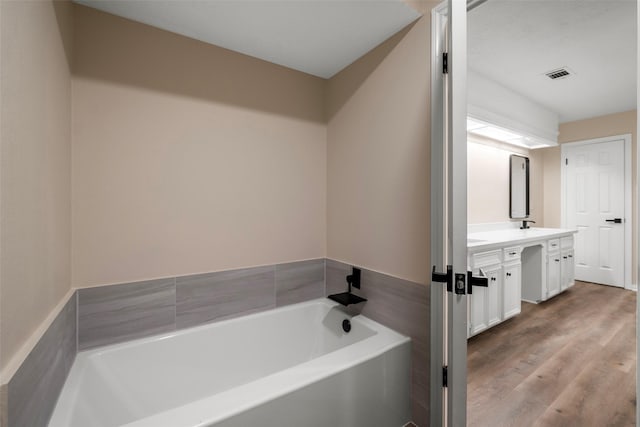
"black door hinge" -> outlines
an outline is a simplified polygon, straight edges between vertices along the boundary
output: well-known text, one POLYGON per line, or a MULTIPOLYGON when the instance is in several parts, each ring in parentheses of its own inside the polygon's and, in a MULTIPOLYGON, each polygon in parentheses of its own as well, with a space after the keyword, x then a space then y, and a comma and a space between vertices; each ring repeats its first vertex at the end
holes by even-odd
POLYGON ((447 52, 443 52, 443 74, 448 74, 448 54, 447 52))
POLYGON ((448 387, 448 366, 443 366, 443 387, 448 387))

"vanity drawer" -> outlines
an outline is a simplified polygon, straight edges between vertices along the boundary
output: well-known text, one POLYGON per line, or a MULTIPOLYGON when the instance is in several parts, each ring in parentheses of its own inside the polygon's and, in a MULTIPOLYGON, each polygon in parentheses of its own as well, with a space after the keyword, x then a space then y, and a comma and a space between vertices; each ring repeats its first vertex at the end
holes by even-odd
POLYGON ((476 253, 471 256, 471 260, 472 268, 476 268, 490 265, 499 264, 502 262, 502 250, 498 249, 498 250, 476 253))
POLYGON ((560 238, 560 243, 561 249, 569 249, 573 248, 574 244, 574 239, 573 235, 569 236, 568 236, 560 238))
POLYGON ((510 247, 504 248, 503 252, 504 250, 503 258, 505 262, 513 260, 519 260, 521 251, 522 250, 520 246, 515 246, 517 247, 510 247))
POLYGON ((559 251, 560 247, 560 239, 558 238, 554 239, 552 239, 548 240, 547 245, 547 251, 550 252, 554 252, 559 251))

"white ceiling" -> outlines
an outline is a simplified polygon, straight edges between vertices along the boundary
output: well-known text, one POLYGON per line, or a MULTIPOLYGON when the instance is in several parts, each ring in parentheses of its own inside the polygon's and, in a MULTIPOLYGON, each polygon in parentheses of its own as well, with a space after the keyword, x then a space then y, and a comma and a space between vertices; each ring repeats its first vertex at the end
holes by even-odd
POLYGON ((469 68, 557 113, 561 123, 636 109, 636 0, 537 0, 490 0, 468 13, 468 42, 469 68), (567 67, 576 74, 565 79, 551 80, 543 74, 559 67, 567 67))
POLYGON ((73 0, 81 4, 232 50, 324 78, 329 78, 353 62, 420 16, 416 11, 399 0, 118 0, 73 0))

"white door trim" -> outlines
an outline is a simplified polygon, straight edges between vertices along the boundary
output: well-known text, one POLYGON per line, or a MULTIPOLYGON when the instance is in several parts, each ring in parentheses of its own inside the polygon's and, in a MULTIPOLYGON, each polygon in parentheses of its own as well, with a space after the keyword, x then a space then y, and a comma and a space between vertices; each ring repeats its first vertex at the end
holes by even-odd
POLYGON ((447 318, 448 347, 447 362, 448 367, 447 404, 447 427, 463 427, 467 425, 467 312, 466 277, 468 268, 467 257, 467 78, 467 1, 457 0, 449 0, 448 29, 448 42, 447 105, 447 191, 449 196, 447 210, 448 230, 448 264, 452 265, 454 275, 453 288, 461 287, 461 295, 457 292, 448 292, 447 318))
POLYGON ((632 210, 632 159, 631 148, 632 134, 623 134, 568 143, 561 144, 561 157, 560 161, 561 173, 561 225, 564 229, 568 223, 567 217, 566 196, 566 169, 564 165, 567 149, 573 147, 620 140, 624 140, 624 158, 625 166, 624 181, 625 215, 624 229, 625 247, 624 272, 624 288, 631 290, 636 289, 632 283, 632 243, 633 239, 632 232, 633 221, 632 210))
POLYGON ((457 275, 454 282, 461 284, 462 294, 447 292, 444 283, 431 283, 431 337, 430 422, 432 426, 462 427, 466 426, 467 362, 467 301, 465 284, 467 268, 467 233, 466 156, 467 144, 466 121, 467 112, 466 93, 466 2, 462 0, 448 0, 432 11, 431 82, 432 86, 431 105, 431 264, 441 272, 446 272, 449 265, 457 275), (448 54, 448 72, 444 75, 442 53, 446 47, 448 54), (447 385, 443 387, 443 366, 448 366, 447 385))
MULTIPOLYGON (((445 88, 441 72, 443 65, 442 53, 444 49, 445 37, 445 31, 448 9, 447 1, 432 9, 431 24, 431 181, 431 203, 430 218, 431 238, 430 265, 439 266, 444 266, 446 259, 445 245, 446 237, 443 232, 435 232, 435 230, 444 230, 446 214, 446 200, 444 190, 444 168, 441 160, 444 156, 444 142, 445 135, 444 122, 445 88)), ((445 298, 446 290, 442 284, 430 284, 430 335, 431 339, 430 358, 430 425, 435 427, 444 425, 446 410, 446 395, 442 387, 443 381, 443 368, 445 364, 446 344, 444 332, 445 306, 445 298)))

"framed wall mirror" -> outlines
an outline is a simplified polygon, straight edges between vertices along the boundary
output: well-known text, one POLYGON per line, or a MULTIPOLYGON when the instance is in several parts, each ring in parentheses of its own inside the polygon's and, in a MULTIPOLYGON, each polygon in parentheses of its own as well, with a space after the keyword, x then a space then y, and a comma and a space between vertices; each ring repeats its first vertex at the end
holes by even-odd
POLYGON ((510 155, 510 196, 509 216, 513 219, 524 219, 529 217, 529 158, 517 155, 510 155))

